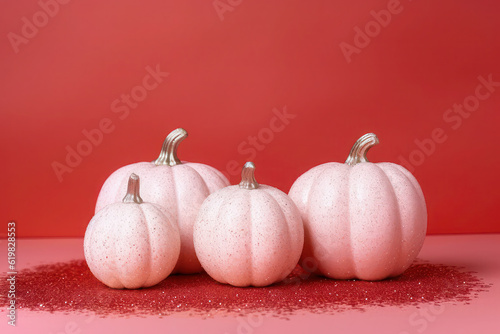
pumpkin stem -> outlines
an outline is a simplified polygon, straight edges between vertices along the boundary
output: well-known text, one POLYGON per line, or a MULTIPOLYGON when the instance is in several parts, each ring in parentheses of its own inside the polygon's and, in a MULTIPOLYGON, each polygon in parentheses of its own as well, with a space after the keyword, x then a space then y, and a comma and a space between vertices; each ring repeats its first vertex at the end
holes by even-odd
POLYGON ((259 187, 259 185, 255 179, 254 173, 255 171, 255 166, 253 162, 246 162, 243 168, 242 167, 242 171, 241 175, 242 179, 239 185, 240 189, 246 189, 250 190, 255 189, 259 187))
POLYGON ((365 162, 369 162, 366 155, 369 149, 379 143, 379 139, 376 135, 372 133, 368 133, 363 136, 357 140, 353 146, 345 163, 348 165, 353 166, 359 163, 365 162))
POLYGON ((159 157, 154 161, 155 165, 163 165, 174 166, 182 163, 177 156, 177 149, 179 145, 188 135, 187 131, 182 128, 177 128, 170 133, 166 138, 163 144, 159 157))
POLYGON ((129 178, 128 183, 127 193, 121 202, 126 203, 133 203, 140 204, 144 202, 140 196, 140 181, 139 176, 134 173, 132 173, 129 178))

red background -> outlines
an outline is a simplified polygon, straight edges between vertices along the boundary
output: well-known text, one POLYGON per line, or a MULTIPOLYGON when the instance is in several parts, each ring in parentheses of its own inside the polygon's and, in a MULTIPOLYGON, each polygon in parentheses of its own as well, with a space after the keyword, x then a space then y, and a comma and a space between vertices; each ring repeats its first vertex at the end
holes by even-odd
MULTIPOLYGON (((0 14, 0 69, 1 217, 2 221, 16 220, 19 237, 58 236, 82 236, 91 217, 99 189, 111 172, 125 164, 156 159, 165 136, 176 127, 183 126, 191 134, 178 151, 182 160, 207 163, 225 172, 231 159, 241 165, 250 157, 237 146, 268 128, 275 108, 282 110, 284 106, 296 117, 258 152, 253 160, 257 166, 257 181, 288 191, 296 178, 311 167, 329 161, 344 161, 354 141, 364 133, 374 132, 380 137, 380 145, 370 151, 370 160, 398 162, 401 155, 407 159, 418 147, 414 141, 428 139, 435 128, 441 128, 447 137, 413 172, 423 188, 428 203, 430 233, 500 232, 497 205, 500 199, 498 138, 500 86, 455 130, 443 118, 446 110, 474 93, 480 75, 500 82, 500 47, 498 43, 500 3, 496 1, 401 0, 402 10, 348 63, 339 46, 342 41, 353 45, 356 25, 363 29, 373 19, 369 11, 386 9, 389 1, 243 1, 219 17, 212 1, 73 1, 60 6, 58 13, 16 52, 8 38, 10 31, 21 36, 24 16, 33 23, 33 15, 42 9, 36 0, 2 2, 0 14), (71 173, 64 173, 60 183, 51 165, 55 161, 64 163, 67 145, 74 148, 85 138, 81 131, 97 128, 102 118, 110 118, 115 127, 71 173), (148 66, 154 67, 171 74, 122 120, 111 109, 112 102, 142 82, 148 66)), ((232 175, 231 182, 238 183, 239 175, 232 175)))

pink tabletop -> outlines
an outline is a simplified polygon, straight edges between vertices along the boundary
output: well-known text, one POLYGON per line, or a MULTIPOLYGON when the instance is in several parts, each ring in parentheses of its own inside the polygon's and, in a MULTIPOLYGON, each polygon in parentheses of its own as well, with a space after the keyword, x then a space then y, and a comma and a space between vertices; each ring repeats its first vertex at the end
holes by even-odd
MULTIPOLYGON (((102 317, 70 312, 66 314, 59 312, 54 313, 31 311, 23 309, 18 310, 16 327, 8 326, 5 306, 0 311, 0 333, 109 333, 113 330, 117 333, 144 333, 150 330, 168 333, 301 333, 388 333, 403 334, 426 333, 499 333, 500 323, 499 314, 500 304, 500 234, 466 235, 428 236, 418 259, 433 263, 463 267, 467 270, 477 272, 476 276, 492 286, 467 302, 443 302, 438 306, 423 303, 419 305, 399 307, 393 306, 379 307, 375 306, 367 307, 363 311, 351 310, 330 314, 317 314, 306 311, 294 313, 285 320, 271 315, 245 316, 215 316, 204 318, 183 313, 177 313, 161 318, 154 316, 102 317)), ((17 271, 38 265, 83 258, 82 239, 23 239, 17 241, 17 271)), ((6 259, 6 240, 0 240, 1 258, 6 259)), ((6 260, 1 260, 0 271, 4 274, 8 270, 6 260)))

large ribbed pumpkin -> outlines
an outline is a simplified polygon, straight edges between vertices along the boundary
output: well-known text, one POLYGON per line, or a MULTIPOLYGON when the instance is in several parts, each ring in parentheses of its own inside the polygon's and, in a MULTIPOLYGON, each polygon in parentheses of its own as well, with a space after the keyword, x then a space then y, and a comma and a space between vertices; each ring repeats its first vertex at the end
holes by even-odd
POLYGON ((120 202, 126 189, 129 175, 133 172, 141 177, 141 196, 145 201, 157 204, 165 208, 173 217, 174 221, 178 224, 181 237, 181 253, 173 273, 195 273, 203 270, 196 256, 192 240, 193 226, 199 209, 205 198, 213 192, 230 184, 226 177, 213 167, 199 163, 181 162, 177 156, 177 150, 179 143, 187 137, 187 133, 183 128, 178 128, 169 134, 164 142, 158 159, 152 162, 140 162, 125 166, 114 172, 105 182, 99 194, 96 206, 96 213, 110 203, 120 202))
POLYGON ((399 165, 391 163, 369 163, 365 153, 378 142, 377 136, 370 133, 360 138, 353 147, 345 163, 326 163, 313 168, 298 178, 293 185, 289 193, 301 212, 305 231, 305 242, 300 264, 306 269, 331 278, 342 279, 357 278, 367 280, 377 280, 399 275, 409 267, 421 249, 426 232, 427 222, 426 205, 422 191, 417 181, 409 171, 399 165))
POLYGON ((222 189, 209 196, 203 204, 201 208, 194 227, 194 244, 199 259, 206 272, 213 278, 219 282, 241 287, 246 286, 265 286, 282 280, 296 267, 303 247, 303 226, 299 211, 291 199, 283 192, 273 187, 265 185, 259 185, 254 178, 254 164, 249 162, 244 165, 242 173, 242 180, 240 184, 222 189))

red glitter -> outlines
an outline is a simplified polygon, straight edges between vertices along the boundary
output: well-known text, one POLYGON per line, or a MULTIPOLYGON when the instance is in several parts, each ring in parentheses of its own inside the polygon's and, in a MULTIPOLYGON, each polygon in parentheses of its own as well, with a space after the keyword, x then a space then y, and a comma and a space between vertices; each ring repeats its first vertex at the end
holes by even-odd
MULTIPOLYGON (((206 274, 190 275, 173 275, 154 287, 136 290, 115 290, 107 287, 94 278, 83 259, 69 262, 44 265, 18 272, 17 280, 17 300, 20 309, 53 312, 92 312, 99 316, 116 315, 122 316, 137 315, 155 315, 164 316, 178 312, 187 312, 193 315, 208 317, 218 314, 244 315, 250 313, 270 314, 274 316, 283 317, 300 311, 320 313, 332 313, 353 309, 361 310, 371 306, 406 306, 427 303, 438 304, 444 302, 467 303, 481 291, 485 290, 489 287, 473 274, 456 267, 424 263, 416 263, 400 277, 377 282, 372 282, 352 280, 340 281, 314 276, 310 276, 298 267, 285 281, 268 287, 260 288, 238 288, 217 283, 206 274)), ((8 301, 5 296, 0 296, 0 306, 7 306, 8 301)), ((2 279, 0 285, 2 292, 6 289, 6 280, 2 279)))

